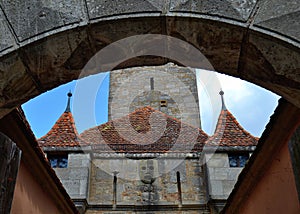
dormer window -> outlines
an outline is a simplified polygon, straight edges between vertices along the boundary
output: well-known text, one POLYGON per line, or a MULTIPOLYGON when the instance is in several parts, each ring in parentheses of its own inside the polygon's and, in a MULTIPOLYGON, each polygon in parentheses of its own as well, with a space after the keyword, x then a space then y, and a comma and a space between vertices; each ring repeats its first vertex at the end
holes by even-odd
POLYGON ((67 154, 57 155, 50 155, 49 153, 48 158, 49 162, 52 168, 67 168, 68 164, 68 156, 67 154))
POLYGON ((249 158, 249 153, 235 153, 231 154, 228 154, 229 162, 230 167, 244 167, 246 163, 249 158))

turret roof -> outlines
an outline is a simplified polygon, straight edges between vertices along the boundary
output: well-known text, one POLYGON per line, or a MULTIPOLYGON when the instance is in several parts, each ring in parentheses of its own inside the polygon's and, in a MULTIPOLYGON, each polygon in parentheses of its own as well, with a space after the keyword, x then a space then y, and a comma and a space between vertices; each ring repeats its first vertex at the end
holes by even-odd
POLYGON ((38 140, 40 146, 43 147, 78 147, 83 145, 87 145, 87 143, 81 139, 77 131, 74 120, 73 116, 70 109, 70 99, 72 95, 69 91, 68 96, 68 103, 65 111, 59 118, 49 132, 38 140))
POLYGON ((220 93, 222 100, 222 106, 221 110, 216 127, 215 132, 209 139, 207 143, 210 145, 229 146, 256 146, 258 142, 258 138, 253 136, 248 132, 240 125, 236 119, 226 107, 225 105, 223 96, 224 92, 222 90, 220 93))
POLYGON ((226 147, 239 146, 257 146, 258 138, 254 137, 239 124, 236 119, 226 107, 223 98, 223 92, 219 92, 222 98, 222 106, 214 134, 210 137, 200 129, 189 125, 182 122, 150 107, 146 107, 140 108, 126 116, 89 129, 79 135, 76 129, 73 116, 70 110, 70 92, 68 95, 69 97, 67 107, 65 111, 56 122, 49 132, 38 140, 41 147, 76 147, 90 145, 99 152, 134 153, 155 153, 178 152, 200 152, 205 144, 211 146, 221 146, 226 147))

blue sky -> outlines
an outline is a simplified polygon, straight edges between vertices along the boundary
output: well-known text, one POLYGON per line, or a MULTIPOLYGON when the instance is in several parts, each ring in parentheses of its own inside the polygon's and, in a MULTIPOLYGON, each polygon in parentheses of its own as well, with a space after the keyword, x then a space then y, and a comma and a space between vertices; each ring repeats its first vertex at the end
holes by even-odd
MULTIPOLYGON (((77 129, 80 133, 86 129, 103 123, 107 121, 108 107, 109 72, 102 73, 85 78, 81 80, 73 81, 45 93, 33 99, 22 105, 26 116, 36 137, 38 138, 46 134, 51 128, 59 117, 65 110, 67 102, 67 93, 70 91, 74 93, 80 91, 81 97, 80 101, 76 101, 76 105, 80 104, 81 108, 72 109, 74 116, 77 129), (96 96, 96 100, 93 102, 96 121, 85 121, 85 108, 81 106, 87 105, 91 96, 96 96), (91 93, 95 90, 92 85, 98 85, 95 95, 91 93)), ((272 115, 278 103, 279 96, 274 94, 269 91, 247 82, 239 79, 216 73, 217 77, 225 94, 224 96, 227 109, 235 116, 240 124, 248 131, 255 136, 260 136, 269 120, 270 115, 272 115)), ((219 111, 212 112, 212 103, 208 102, 209 98, 206 92, 199 87, 199 92, 200 108, 201 114, 202 128, 206 133, 211 134, 214 130, 215 124, 219 111)), ((76 96, 71 99, 76 99, 76 96)))
MULTIPOLYGON (((65 111, 67 103, 67 94, 70 90, 73 94, 79 81, 81 81, 93 84, 95 81, 101 84, 97 96, 95 105, 101 109, 97 111, 96 118, 96 123, 101 124, 107 121, 108 109, 108 99, 109 76, 109 72, 105 73, 102 73, 85 78, 81 80, 73 81, 58 87, 30 100, 21 106, 24 111, 27 119, 30 124, 33 131, 36 137, 39 138, 46 134, 51 128, 59 117, 65 111)), ((91 126, 87 124, 77 123, 76 120, 78 115, 74 115, 75 121, 76 126, 78 131, 81 132, 91 126)), ((89 84, 85 84, 84 92, 86 95, 83 100, 89 99, 89 84)), ((71 99, 71 110, 73 113, 73 106, 74 94, 71 99)), ((82 111, 80 116, 84 116, 85 113, 82 111)))

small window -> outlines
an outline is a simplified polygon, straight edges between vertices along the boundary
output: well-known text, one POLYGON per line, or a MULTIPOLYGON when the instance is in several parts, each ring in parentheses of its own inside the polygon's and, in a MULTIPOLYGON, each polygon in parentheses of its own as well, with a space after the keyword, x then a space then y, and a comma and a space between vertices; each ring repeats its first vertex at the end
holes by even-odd
POLYGON ((154 90, 154 78, 152 76, 150 79, 150 89, 153 90, 154 90))
POLYGON ((244 167, 246 163, 249 158, 249 154, 248 153, 245 153, 241 154, 228 154, 229 159, 229 163, 230 167, 244 167))
POLYGON ((163 107, 167 107, 167 101, 165 100, 161 100, 160 102, 160 106, 163 107))
POLYGON ((68 162, 68 156, 67 154, 65 155, 48 155, 48 159, 52 168, 67 168, 68 162))

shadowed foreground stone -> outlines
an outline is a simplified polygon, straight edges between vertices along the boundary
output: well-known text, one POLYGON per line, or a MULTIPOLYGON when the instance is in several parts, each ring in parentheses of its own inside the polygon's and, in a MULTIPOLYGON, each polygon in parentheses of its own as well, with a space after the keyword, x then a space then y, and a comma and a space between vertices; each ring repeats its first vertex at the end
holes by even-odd
MULTIPOLYGON (((299 37, 300 33, 299 20, 299 0, 284 1, 276 0, 227 1, 211 0, 207 1, 179 0, 164 1, 156 0, 130 1, 120 1, 116 2, 87 0, 65 1, 56 0, 51 2, 45 0, 39 1, 20 0, 14 1, 6 1, 0 0, 0 29, 2 33, 0 39, 0 117, 6 114, 8 110, 25 102, 35 96, 62 84, 79 78, 82 70, 94 54, 116 41, 135 35, 156 34, 168 35, 187 42, 204 54, 215 70, 224 73, 255 83, 280 95, 300 108, 300 64, 299 37)), ((171 61, 181 64, 175 60, 153 55, 151 56, 140 56, 124 60, 111 69, 116 69, 147 65, 161 65, 171 61)), ((112 56, 103 56, 107 63, 90 70, 86 75, 105 71, 114 61, 114 57, 124 57, 140 41, 134 40, 130 47, 119 47, 115 43, 112 56)), ((197 68, 208 68, 191 55, 179 52, 185 59, 184 65, 197 68)), ((175 44, 166 44, 165 50, 167 54, 175 44)), ((142 41, 147 45, 156 43, 156 39, 148 41, 142 41)))

